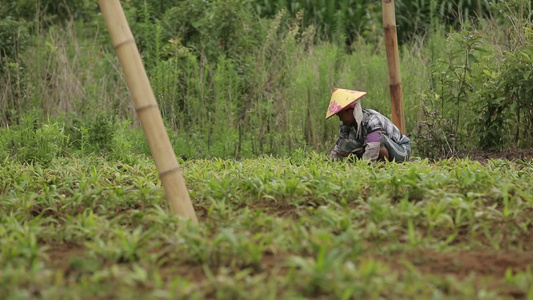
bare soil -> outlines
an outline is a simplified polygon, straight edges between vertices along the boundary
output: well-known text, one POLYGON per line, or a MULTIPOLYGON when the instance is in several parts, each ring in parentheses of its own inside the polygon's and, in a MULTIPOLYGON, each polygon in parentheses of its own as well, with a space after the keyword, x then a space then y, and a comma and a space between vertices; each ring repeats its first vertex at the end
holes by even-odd
POLYGON ((529 160, 533 159, 533 149, 506 149, 499 151, 492 151, 474 150, 465 154, 459 156, 459 158, 469 158, 473 160, 482 161, 486 161, 490 159, 504 159, 513 161, 518 160, 529 160))
POLYGON ((533 265, 533 253, 528 252, 508 251, 499 251, 487 250, 440 252, 433 249, 419 249, 414 251, 396 253, 387 257, 383 256, 369 256, 371 258, 388 263, 394 270, 405 270, 408 265, 412 265, 422 273, 442 276, 447 275, 455 276, 460 279, 473 274, 481 275, 486 277, 499 278, 504 277, 508 269, 514 273, 527 270, 527 267, 533 265))

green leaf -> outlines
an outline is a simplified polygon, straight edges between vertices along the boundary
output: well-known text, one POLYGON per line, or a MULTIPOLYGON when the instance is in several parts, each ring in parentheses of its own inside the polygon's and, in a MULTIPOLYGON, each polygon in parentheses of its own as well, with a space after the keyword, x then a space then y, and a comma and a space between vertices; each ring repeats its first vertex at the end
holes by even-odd
POLYGON ((528 80, 529 79, 531 74, 531 70, 528 70, 530 71, 526 71, 523 75, 524 75, 524 80, 528 80))
POLYGON ((473 54, 469 54, 468 57, 470 62, 474 63, 474 64, 478 62, 478 60, 473 54))

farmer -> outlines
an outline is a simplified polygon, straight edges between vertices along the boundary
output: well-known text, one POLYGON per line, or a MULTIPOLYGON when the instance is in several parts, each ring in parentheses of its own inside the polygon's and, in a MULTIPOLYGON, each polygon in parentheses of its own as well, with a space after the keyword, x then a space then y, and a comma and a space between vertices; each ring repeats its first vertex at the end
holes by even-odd
POLYGON ((326 120, 336 114, 342 122, 339 132, 339 138, 334 148, 329 155, 329 159, 342 159, 352 154, 360 158, 374 161, 390 161, 403 162, 408 160, 411 153, 410 141, 408 137, 402 134, 398 128, 387 118, 375 110, 362 108, 360 99, 368 93, 364 92, 334 88, 326 116, 326 120))

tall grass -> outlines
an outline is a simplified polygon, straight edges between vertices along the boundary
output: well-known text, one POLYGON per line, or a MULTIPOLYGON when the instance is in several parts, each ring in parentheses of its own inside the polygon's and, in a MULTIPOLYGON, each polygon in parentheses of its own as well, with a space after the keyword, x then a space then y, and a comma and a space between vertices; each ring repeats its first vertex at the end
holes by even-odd
POLYGON ((72 114, 92 118, 95 111, 115 112, 123 116, 131 114, 132 109, 120 70, 114 55, 103 51, 108 47, 99 42, 100 31, 95 30, 90 38, 84 38, 85 33, 79 23, 69 22, 63 27, 51 27, 32 37, 26 50, 18 56, 17 69, 0 78, 3 91, 0 102, 4 109, 4 122, 7 122, 6 112, 12 115, 10 119, 11 123, 18 123, 17 119, 33 109, 38 109, 45 115, 57 117, 66 114, 72 114))
MULTIPOLYGON (((365 35, 353 40, 348 48, 336 39, 323 39, 319 26, 307 25, 303 11, 293 17, 283 9, 271 20, 242 19, 242 37, 235 35, 228 41, 204 43, 204 48, 187 46, 178 29, 175 36, 169 36, 170 18, 164 22, 148 18, 149 6, 138 13, 145 17, 131 20, 132 27, 140 30, 138 37, 154 92, 166 124, 173 133, 176 151, 197 157, 215 156, 232 157, 245 157, 262 153, 281 155, 293 152, 297 147, 326 153, 335 142, 339 123, 335 120, 324 121, 324 116, 332 88, 338 87, 363 90, 369 93, 363 101, 363 106, 376 109, 390 117, 390 101, 386 60, 382 29, 378 26, 367 28, 365 35), (239 48, 252 38, 252 32, 258 47, 239 48)), ((97 18, 84 29, 84 23, 69 22, 65 27, 51 27, 34 36, 29 47, 20 53, 16 68, 1 78, 0 107, 4 108, 3 125, 20 123, 20 117, 32 108, 40 109, 44 115, 65 116, 67 123, 74 118, 95 120, 98 115, 116 116, 120 120, 132 120, 131 127, 139 127, 120 68, 111 48, 101 19, 97 18)), ((445 108, 441 115, 448 120, 456 111, 461 113, 454 130, 467 135, 473 124, 462 120, 476 120, 476 112, 466 110, 475 102, 459 99, 439 107, 459 82, 470 88, 481 79, 472 77, 460 82, 442 81, 461 60, 461 42, 447 34, 436 15, 439 8, 434 0, 430 9, 431 30, 427 36, 418 37, 400 47, 407 134, 411 136, 419 130, 417 125, 426 119, 425 111, 445 108), (447 65, 442 63, 445 53, 460 53, 447 65)), ((524 35, 511 35, 503 24, 515 24, 515 28, 529 24, 527 20, 514 15, 507 18, 464 23, 463 38, 475 31, 483 37, 483 48, 503 52, 507 37, 513 37, 506 42, 518 49, 528 38, 524 35)), ((202 40, 217 32, 212 24, 196 33, 202 40)), ((483 69, 482 64, 462 65, 473 77, 483 69)), ((481 52, 472 47, 472 54, 479 60, 481 52)), ((476 98, 469 92, 459 97, 476 98)), ((232 26, 238 25, 234 18, 232 26)))

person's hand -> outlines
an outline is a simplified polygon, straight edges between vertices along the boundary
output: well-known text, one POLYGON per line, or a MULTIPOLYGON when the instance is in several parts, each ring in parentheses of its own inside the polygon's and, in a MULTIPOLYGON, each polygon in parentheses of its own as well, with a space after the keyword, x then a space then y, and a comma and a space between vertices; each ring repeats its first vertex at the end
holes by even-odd
POLYGON ((334 160, 341 160, 348 156, 349 154, 350 153, 341 150, 336 147, 330 152, 330 153, 328 157, 329 159, 334 160))

